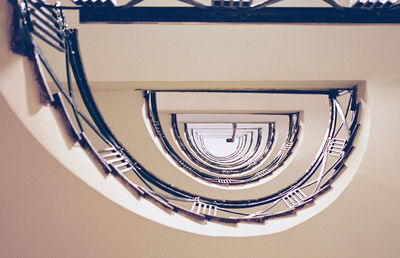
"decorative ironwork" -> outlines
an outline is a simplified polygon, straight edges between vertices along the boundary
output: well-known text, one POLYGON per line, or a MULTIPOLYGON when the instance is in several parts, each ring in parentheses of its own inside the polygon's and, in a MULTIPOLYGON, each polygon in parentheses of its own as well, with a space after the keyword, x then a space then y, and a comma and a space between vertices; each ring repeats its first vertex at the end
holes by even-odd
MULTIPOLYGON (((148 199, 167 212, 176 212, 200 222, 211 221, 222 223, 258 223, 263 224, 266 220, 293 214, 299 209, 311 203, 320 195, 329 190, 334 180, 345 167, 344 163, 352 149, 352 145, 358 126, 358 117, 357 88, 310 91, 310 93, 327 95, 330 111, 330 120, 325 139, 310 166, 301 177, 274 193, 252 199, 219 199, 192 193, 174 186, 172 182, 165 182, 148 170, 128 152, 112 133, 97 108, 88 83, 80 56, 76 29, 70 29, 65 22, 61 5, 49 6, 44 1, 20 0, 13 1, 18 15, 14 27, 14 40, 21 40, 13 48, 16 53, 22 53, 30 58, 38 75, 39 84, 44 98, 64 114, 72 113, 64 120, 67 130, 73 130, 77 133, 70 134, 73 141, 78 141, 102 166, 106 174, 111 173, 136 196, 148 199), (41 40, 65 54, 65 72, 67 76, 67 82, 65 86, 60 82, 40 48, 37 42, 41 40), (58 88, 55 94, 48 88, 41 70, 42 66, 58 88), (79 106, 75 100, 78 96, 82 98, 85 106, 79 106), (44 22, 43 28, 34 23, 44 22), (97 138, 92 142, 87 135, 97 138), (39 11, 44 16, 39 20, 39 11), (69 113, 66 106, 72 111, 69 113), (66 104, 62 104, 64 99, 66 104)), ((297 115, 292 114, 292 129, 273 166, 278 166, 286 158, 296 139, 297 115)), ((149 90, 146 96, 150 99, 149 114, 152 118, 156 133, 163 139, 162 130, 157 118, 154 102, 155 92, 149 90)), ((253 174, 254 178, 260 178, 271 172, 271 167, 253 174)), ((282 91, 292 94, 305 92, 300 90, 282 91)), ((260 90, 252 92, 275 92, 271 90, 260 90)), ((230 183, 224 178, 220 178, 221 183, 230 183)))
POLYGON ((372 9, 380 9, 393 8, 397 8, 400 6, 397 6, 399 1, 397 0, 351 0, 350 2, 350 6, 353 8, 372 9))
MULTIPOLYGON (((144 94, 147 105, 147 118, 153 127, 154 132, 166 152, 176 164, 189 173, 211 183, 223 185, 239 185, 246 184, 258 181, 271 174, 284 164, 284 162, 290 154, 296 140, 299 129, 298 113, 285 114, 288 118, 288 130, 286 139, 279 152, 275 158, 261 168, 255 171, 251 170, 258 165, 265 159, 271 147, 274 140, 274 128, 270 127, 268 138, 263 152, 258 154, 253 161, 252 155, 248 156, 246 150, 241 154, 236 153, 236 157, 245 157, 242 163, 229 163, 225 166, 221 160, 213 161, 206 154, 202 154, 200 148, 205 149, 204 145, 199 148, 188 132, 187 124, 185 127, 185 133, 189 147, 185 145, 180 134, 176 120, 176 115, 172 114, 172 126, 175 138, 178 144, 185 154, 195 164, 190 164, 180 157, 176 150, 172 146, 165 135, 157 112, 156 95, 156 91, 147 91, 144 94), (207 171, 203 171, 195 166, 198 166, 207 169, 207 171), (193 155, 200 156, 200 160, 193 155)), ((261 143, 256 143, 257 150, 261 143)), ((256 139, 261 140, 260 133, 256 139)), ((248 141, 253 140, 251 136, 248 141)))
POLYGON ((326 7, 276 7, 277 3, 290 1, 278 0, 252 1, 220 0, 211 1, 211 5, 206 5, 198 1, 190 0, 179 0, 192 7, 158 7, 136 6, 140 1, 132 1, 127 4, 116 7, 112 9, 100 8, 95 9, 91 8, 85 8, 80 10, 80 21, 83 22, 188 22, 229 22, 252 23, 400 23, 399 1, 395 0, 354 1, 347 7, 340 4, 334 0, 321 0, 320 2, 329 5, 326 7))
MULTIPOLYGON (((243 164, 251 161, 256 155, 262 145, 265 145, 262 156, 265 157, 269 152, 274 140, 274 123, 266 123, 265 125, 255 124, 250 125, 244 124, 238 124, 244 128, 240 128, 238 133, 236 136, 237 123, 233 123, 236 127, 233 127, 233 133, 225 129, 221 132, 220 128, 215 128, 209 125, 208 128, 193 128, 197 124, 187 124, 186 122, 184 126, 185 130, 186 140, 196 156, 187 153, 188 156, 199 165, 212 170, 212 166, 229 170, 235 170, 235 167, 240 166, 239 171, 244 169, 243 164), (207 139, 216 138, 222 138, 222 139, 225 146, 230 143, 236 143, 236 147, 235 151, 228 155, 223 156, 214 154, 208 149, 206 142, 207 139), (263 137, 263 132, 267 131, 267 127, 269 132, 265 133, 269 137, 263 137), (228 134, 232 134, 232 137, 228 137, 228 134), (211 165, 209 166, 205 165, 205 163, 211 165), (197 157, 198 157, 202 160, 200 161, 197 157), (264 141, 262 140, 268 138, 264 141)), ((180 146, 185 143, 180 138, 180 146)), ((260 161, 261 159, 261 155, 257 155, 260 161)), ((184 148, 186 153, 188 149, 184 148)), ((216 124, 216 126, 222 124, 216 124)))

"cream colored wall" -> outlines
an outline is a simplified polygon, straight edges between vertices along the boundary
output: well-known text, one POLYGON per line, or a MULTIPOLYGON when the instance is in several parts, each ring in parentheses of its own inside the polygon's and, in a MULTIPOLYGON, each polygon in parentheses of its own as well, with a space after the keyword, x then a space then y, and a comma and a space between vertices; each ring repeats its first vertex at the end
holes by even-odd
MULTIPOLYGON (((396 219, 397 207, 399 200, 399 177, 397 164, 399 140, 396 135, 400 128, 400 122, 396 112, 399 107, 400 81, 398 73, 400 62, 397 46, 400 39, 399 26, 278 26, 259 27, 236 26, 233 30, 225 26, 201 27, 200 35, 222 44, 228 39, 235 43, 229 47, 235 49, 245 43, 250 36, 254 51, 239 59, 232 58, 228 50, 215 54, 222 61, 219 71, 201 64, 207 63, 206 53, 212 45, 205 47, 195 40, 200 38, 191 26, 177 32, 178 27, 168 26, 158 33, 155 26, 132 28, 141 51, 133 49, 127 60, 141 60, 142 66, 109 70, 105 73, 100 73, 95 70, 109 68, 122 57, 122 53, 110 58, 110 62, 88 67, 89 77, 97 81, 106 80, 159 80, 163 81, 188 80, 257 80, 261 81, 292 80, 365 80, 368 100, 364 108, 368 107, 371 120, 367 150, 357 173, 351 183, 338 200, 314 218, 292 229, 275 235, 246 238, 214 238, 187 233, 159 225, 126 210, 99 194, 76 177, 49 154, 24 126, 10 108, 4 96, 0 100, 2 123, 1 131, 0 228, 0 257, 205 257, 397 257, 400 225, 396 219), (189 55, 171 53, 175 37, 184 42, 180 47, 184 51, 189 45, 200 52, 189 55), (164 41, 154 39, 159 34, 170 37, 168 46, 155 55, 153 51, 164 41), (190 61, 202 70, 201 74, 185 64, 190 61), (245 67, 245 75, 239 73, 238 62, 245 67), (272 50, 263 46, 271 44, 276 47, 272 50), (268 60, 277 60, 272 65, 268 60)), ((21 59, 13 55, 6 49, 8 33, 0 33, 0 86, 4 94, 5 89, 20 86, 21 74, 29 70, 21 59)), ((35 101, 36 96, 18 96, 28 101, 25 111, 33 117, 45 111, 35 101)), ((8 12, 5 8, 0 8, 0 22, 2 31, 6 30, 8 12)), ((88 47, 84 50, 86 63, 96 64, 95 53, 88 47)), ((91 34, 84 35, 82 27, 81 38, 84 44, 93 43, 91 34)), ((94 50, 104 47, 96 43, 94 50)), ((47 125, 37 131, 46 130, 47 125)))

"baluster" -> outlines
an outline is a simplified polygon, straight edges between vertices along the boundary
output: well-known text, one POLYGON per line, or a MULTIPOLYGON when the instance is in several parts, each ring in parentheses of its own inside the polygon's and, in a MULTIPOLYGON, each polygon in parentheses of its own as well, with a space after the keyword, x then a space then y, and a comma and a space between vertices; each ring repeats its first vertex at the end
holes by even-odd
POLYGON ((307 197, 305 193, 299 189, 295 189, 295 190, 289 193, 285 196, 282 198, 285 203, 288 207, 289 208, 293 208, 291 207, 297 206, 303 202, 307 197))
POLYGON ((346 145, 347 141, 348 140, 337 138, 332 138, 329 143, 328 145, 327 152, 330 155, 336 157, 340 157, 344 155, 344 151, 343 151, 346 145))
POLYGON ((125 156, 114 148, 115 147, 112 147, 97 151, 100 153, 103 153, 110 152, 101 156, 102 158, 106 163, 106 164, 111 165, 114 169, 120 173, 125 173, 133 169, 134 168, 130 165, 129 161, 127 161, 125 156))
POLYGON ((203 203, 197 200, 195 200, 192 205, 191 210, 191 212, 194 212, 198 214, 203 213, 201 214, 206 214, 210 215, 217 216, 217 206, 203 203), (197 206, 197 210, 195 212, 195 210, 197 206))

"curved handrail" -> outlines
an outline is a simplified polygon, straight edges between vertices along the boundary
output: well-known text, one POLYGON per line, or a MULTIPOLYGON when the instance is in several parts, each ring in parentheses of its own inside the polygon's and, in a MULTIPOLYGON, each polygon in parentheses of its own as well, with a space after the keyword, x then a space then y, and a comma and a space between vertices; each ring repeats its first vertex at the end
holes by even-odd
MULTIPOLYGON (((64 27, 60 28, 66 53, 67 67, 71 66, 77 85, 94 124, 85 115, 76 104, 73 97, 73 91, 65 89, 58 80, 44 56, 30 35, 33 31, 26 23, 22 22, 22 38, 26 38, 23 48, 32 50, 27 54, 31 57, 38 56, 33 61, 42 63, 56 84, 61 94, 56 97, 64 97, 75 113, 74 118, 89 126, 108 147, 98 151, 87 140, 84 127, 80 127, 80 143, 85 143, 102 160, 105 167, 110 169, 113 174, 136 195, 149 199, 165 210, 178 212, 194 219, 216 221, 226 223, 251 222, 262 223, 267 219, 292 214, 298 209, 302 208, 313 201, 318 196, 329 189, 332 182, 344 167, 344 163, 352 149, 352 145, 358 126, 358 118, 359 106, 356 102, 356 88, 343 90, 331 90, 324 94, 329 94, 330 114, 330 121, 326 136, 320 149, 310 167, 303 176, 290 185, 273 194, 259 198, 242 200, 222 200, 194 194, 176 187, 160 179, 148 171, 125 150, 122 145, 112 133, 98 110, 90 90, 79 53, 79 48, 76 30, 71 30, 64 27), (339 94, 352 94, 347 106, 349 111, 344 112, 336 100, 339 94), (142 182, 143 186, 134 183, 124 174, 134 172, 142 182), (192 204, 192 208, 189 210, 178 205, 179 201, 192 204), (284 203, 288 207, 278 211, 271 211, 280 203, 284 203), (262 206, 258 212, 247 212, 243 209, 262 206), (303 190, 309 187, 315 187, 313 193, 307 195, 303 190), (338 122, 345 123, 350 115, 350 126, 340 126, 338 122), (319 170, 318 179, 310 180, 319 170), (331 166, 324 166, 329 158, 331 166), (338 138, 341 132, 345 134, 344 138, 338 138), (217 216, 217 211, 225 214, 217 216), (225 217, 233 215, 237 217, 225 217)), ((22 1, 25 6, 15 3, 19 11, 19 21, 27 21, 31 14, 24 11, 28 2, 22 1)), ((72 123, 70 118, 63 120, 69 127, 72 123)), ((43 74, 37 73, 43 82, 43 74)), ((293 137, 289 140, 293 142, 297 139, 293 137)), ((65 108, 60 108, 61 112, 65 112, 65 108)))

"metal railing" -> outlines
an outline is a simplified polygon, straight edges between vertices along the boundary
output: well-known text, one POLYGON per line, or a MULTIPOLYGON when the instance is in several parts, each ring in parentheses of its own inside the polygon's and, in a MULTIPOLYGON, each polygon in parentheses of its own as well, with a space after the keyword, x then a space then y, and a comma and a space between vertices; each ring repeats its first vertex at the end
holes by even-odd
MULTIPOLYGON (((331 188, 331 184, 344 168, 344 163, 353 148, 352 144, 358 128, 358 117, 357 88, 309 91, 314 94, 324 94, 328 97, 330 109, 330 122, 325 139, 310 166, 301 177, 275 193, 252 199, 234 200, 210 198, 175 187, 172 182, 165 182, 158 177, 156 172, 149 171, 126 150, 106 124, 96 105, 85 74, 78 45, 77 30, 68 28, 63 15, 62 6, 49 7, 44 1, 37 2, 30 0, 14 0, 15 16, 12 47, 15 52, 26 55, 30 59, 37 74, 40 90, 43 96, 43 103, 49 103, 61 113, 65 125, 73 141, 80 143, 104 170, 104 175, 111 174, 136 196, 146 198, 167 212, 177 212, 194 220, 203 222, 208 220, 223 223, 259 223, 263 224, 266 220, 293 214, 299 209, 305 207, 320 195, 331 188), (67 82, 61 83, 38 45, 39 40, 52 46, 65 56, 65 70, 67 82), (48 88, 42 69, 43 67, 56 86, 56 90, 48 88), (77 97, 82 99, 84 106, 78 105, 77 97), (37 11, 44 15, 40 21, 37 11), (131 178, 136 178, 135 183, 131 178), (37 26, 41 22, 43 26, 37 26)), ((297 124, 298 116, 293 114, 291 131, 281 152, 273 163, 278 167, 286 159, 296 139, 297 124)), ((271 172, 269 168, 253 175, 254 179, 260 178, 271 172)), ((148 114, 157 122, 156 109, 150 104, 152 110, 148 114)), ((308 93, 299 90, 293 91, 288 90, 289 94, 308 93)), ((162 129, 156 126, 156 132, 161 133, 162 129)), ((255 92, 271 92, 271 90, 260 90, 255 92)), ((154 92, 149 92, 148 97, 153 96, 154 92)))

